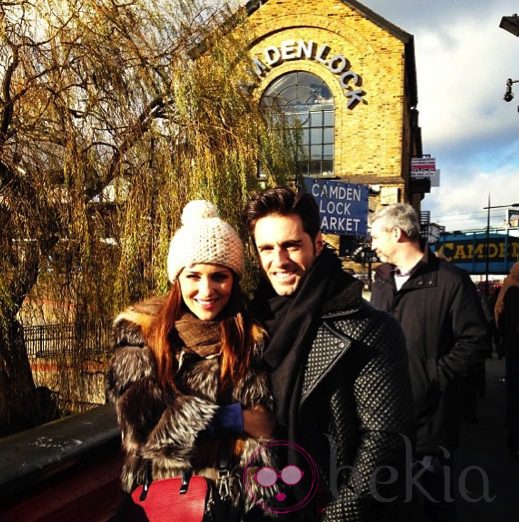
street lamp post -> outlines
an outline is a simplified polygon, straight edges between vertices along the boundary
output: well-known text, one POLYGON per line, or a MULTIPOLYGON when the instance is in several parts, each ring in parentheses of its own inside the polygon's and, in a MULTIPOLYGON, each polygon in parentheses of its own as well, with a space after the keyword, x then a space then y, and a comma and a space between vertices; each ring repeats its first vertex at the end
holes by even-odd
MULTIPOLYGON (((515 36, 519 38, 519 16, 515 14, 511 16, 503 16, 500 23, 499 27, 505 30, 515 36)), ((506 83, 506 89, 504 97, 504 100, 508 102, 512 101, 514 95, 512 91, 512 85, 519 82, 519 80, 513 80, 509 78, 506 83)))
POLYGON ((490 210, 493 209, 505 208, 514 207, 519 207, 519 203, 515 203, 507 205, 503 205, 491 206, 490 203, 490 194, 488 197, 488 206, 482 208, 487 211, 487 215, 486 238, 486 248, 485 271, 485 292, 488 297, 489 291, 489 258, 490 236, 490 210))
POLYGON ((514 98, 514 94, 512 90, 512 87, 514 83, 519 83, 519 80, 513 80, 509 78, 506 83, 506 89, 503 98, 505 101, 510 102, 514 98))

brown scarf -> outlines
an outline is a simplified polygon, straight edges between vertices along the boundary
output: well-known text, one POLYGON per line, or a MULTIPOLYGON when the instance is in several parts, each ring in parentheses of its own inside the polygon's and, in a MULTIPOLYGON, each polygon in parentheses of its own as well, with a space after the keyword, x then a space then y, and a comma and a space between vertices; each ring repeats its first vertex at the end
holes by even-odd
POLYGON ((182 342, 187 351, 191 351, 202 357, 206 357, 219 354, 221 349, 221 342, 220 321, 204 321, 199 319, 190 313, 184 313, 175 323, 175 327, 182 342))

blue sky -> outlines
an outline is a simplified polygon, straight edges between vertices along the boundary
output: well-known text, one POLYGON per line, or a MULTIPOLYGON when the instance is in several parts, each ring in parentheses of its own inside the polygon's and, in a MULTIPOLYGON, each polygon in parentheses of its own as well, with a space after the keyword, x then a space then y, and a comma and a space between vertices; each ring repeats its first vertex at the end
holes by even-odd
MULTIPOLYGON (((435 0, 360 0, 363 4, 415 37, 415 46, 420 119, 424 152, 436 157, 441 173, 441 187, 432 189, 422 202, 422 209, 431 211, 432 220, 447 226, 448 230, 461 230, 486 226, 486 213, 483 209, 490 193, 492 205, 506 205, 519 202, 519 83, 514 86, 515 97, 509 104, 503 100, 506 78, 519 79, 519 39, 499 27, 501 17, 519 13, 519 2, 509 0, 435 0)), ((491 211, 491 226, 500 225, 505 219, 505 209, 491 211)))

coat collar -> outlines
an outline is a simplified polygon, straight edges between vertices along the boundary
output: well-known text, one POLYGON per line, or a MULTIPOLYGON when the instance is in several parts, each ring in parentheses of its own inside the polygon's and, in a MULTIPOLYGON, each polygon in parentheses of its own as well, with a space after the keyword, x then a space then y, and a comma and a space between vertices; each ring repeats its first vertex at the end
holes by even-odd
POLYGON ((329 295, 322 307, 322 324, 318 329, 308 356, 303 382, 301 400, 301 405, 315 388, 332 369, 342 356, 348 351, 353 341, 332 327, 328 319, 348 316, 359 311, 363 302, 362 293, 363 283, 349 274, 341 271, 336 277, 331 285, 329 295))
POLYGON ((300 407, 311 394, 319 384, 332 370, 345 353, 348 351, 353 343, 353 340, 335 329, 326 321, 318 330, 306 364, 301 396, 300 407))
POLYGON ((339 314, 342 315, 359 310, 362 300, 362 293, 363 283, 349 274, 342 271, 339 271, 330 286, 327 298, 323 304, 321 310, 323 318, 339 314))
MULTIPOLYGON (((401 289, 401 291, 419 288, 433 287, 437 286, 438 274, 438 269, 440 261, 430 250, 426 250, 423 259, 419 261, 411 273, 410 277, 401 289)), ((378 279, 390 284, 394 287, 394 277, 395 265, 386 263, 379 266, 375 271, 378 279)))

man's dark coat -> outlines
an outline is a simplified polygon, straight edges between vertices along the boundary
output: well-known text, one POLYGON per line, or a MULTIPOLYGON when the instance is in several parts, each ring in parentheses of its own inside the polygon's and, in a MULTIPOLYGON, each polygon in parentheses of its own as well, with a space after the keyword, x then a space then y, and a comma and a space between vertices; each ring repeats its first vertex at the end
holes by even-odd
POLYGON ((460 410, 460 378, 477 372, 484 363, 488 348, 488 342, 486 324, 477 291, 468 274, 455 266, 440 260, 429 251, 411 273, 410 277, 400 290, 396 290, 393 273, 394 265, 384 264, 377 268, 372 292, 371 303, 375 308, 390 312, 397 320, 404 330, 409 358, 411 382, 418 424, 416 453, 445 455, 440 446, 450 451, 458 446, 460 410))
POLYGON ((415 424, 404 339, 401 329, 390 315, 373 309, 361 296, 362 283, 337 268, 328 287, 327 297, 319 310, 307 311, 316 317, 316 330, 312 336, 307 358, 302 363, 301 382, 293 389, 295 409, 287 427, 289 439, 307 452, 318 471, 313 483, 318 490, 312 501, 321 507, 320 513, 304 508, 293 514, 306 522, 314 519, 332 522, 367 522, 374 521, 415 522, 415 518, 407 514, 411 506, 396 500, 396 495, 404 496, 406 456, 415 434, 415 424))

